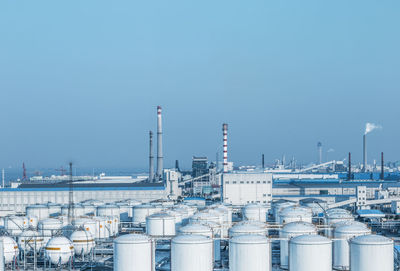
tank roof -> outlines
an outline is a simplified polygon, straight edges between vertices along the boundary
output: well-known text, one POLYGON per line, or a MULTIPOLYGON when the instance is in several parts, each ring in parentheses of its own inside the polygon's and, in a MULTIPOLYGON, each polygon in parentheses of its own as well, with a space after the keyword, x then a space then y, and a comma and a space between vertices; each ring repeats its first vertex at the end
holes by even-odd
POLYGON ((310 245, 327 244, 331 244, 332 242, 331 240, 323 236, 319 235, 301 235, 296 237, 290 240, 290 243, 299 244, 310 245))
POLYGON ((184 235, 179 235, 175 237, 172 239, 172 243, 188 244, 203 243, 211 243, 212 241, 212 239, 202 235, 188 235, 182 234, 184 235))
POLYGON ((230 240, 231 243, 246 244, 255 244, 268 243, 269 241, 269 239, 262 235, 253 235, 249 234, 251 235, 241 235, 233 237, 230 240))
POLYGON ((359 236, 351 240, 352 245, 353 244, 366 245, 391 245, 393 244, 393 240, 388 238, 384 236, 378 235, 361 235, 363 236, 359 236))
POLYGON ((147 243, 151 241, 151 238, 146 235, 142 234, 127 234, 114 239, 114 243, 121 244, 125 244, 142 243, 147 243))
POLYGON ((370 229, 364 223, 353 221, 356 223, 347 224, 343 224, 335 228, 335 232, 340 233, 366 233, 370 232, 370 229))
POLYGON ((309 232, 313 231, 317 232, 317 228, 312 224, 311 223, 298 221, 299 222, 291 222, 287 224, 284 225, 281 231, 284 232, 309 232))

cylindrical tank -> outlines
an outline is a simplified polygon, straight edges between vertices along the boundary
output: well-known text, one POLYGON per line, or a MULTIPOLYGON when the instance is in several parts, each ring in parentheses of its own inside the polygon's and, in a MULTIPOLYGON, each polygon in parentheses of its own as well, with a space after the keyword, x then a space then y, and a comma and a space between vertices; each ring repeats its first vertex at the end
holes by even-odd
POLYGON ((93 237, 94 238, 98 238, 97 235, 97 223, 95 220, 87 218, 77 218, 73 220, 72 223, 75 227, 82 229, 91 233, 93 237))
POLYGON ((155 247, 154 243, 151 238, 145 235, 137 234, 129 234, 118 237, 114 241, 114 271, 155 271, 155 247))
POLYGON ((53 217, 58 216, 61 214, 61 205, 56 203, 49 203, 47 204, 49 215, 49 217, 53 217))
POLYGON ((49 240, 46 245, 45 250, 45 255, 46 259, 50 261, 52 265, 64 264, 68 263, 68 261, 72 260, 74 249, 72 242, 67 238, 58 236, 59 237, 54 237, 49 240))
POLYGON ((120 216, 120 207, 114 204, 106 204, 97 207, 97 216, 120 216))
POLYGON ((104 205, 104 202, 100 200, 93 199, 89 199, 89 200, 82 201, 81 204, 88 205, 97 206, 95 207, 99 206, 104 205))
POLYGON ((350 271, 394 271, 394 253, 393 240, 383 236, 375 235, 365 235, 356 237, 350 241, 350 271))
POLYGON ((241 236, 236 236, 230 239, 229 244, 229 271, 272 271, 271 250, 271 245, 269 241, 265 236, 257 235, 239 235, 241 236))
POLYGON ((176 229, 179 229, 182 225, 182 214, 179 212, 172 210, 167 210, 164 212, 174 217, 175 221, 176 229))
POLYGON ((108 223, 108 218, 106 217, 93 217, 93 220, 96 221, 96 234, 95 238, 100 239, 110 238, 111 230, 108 223))
POLYGON ((213 242, 210 238, 200 235, 179 235, 172 239, 171 244, 171 271, 213 271, 213 242))
POLYGON ((109 228, 110 236, 116 236, 118 234, 119 230, 119 216, 108 216, 107 219, 107 225, 106 223, 108 230, 109 228))
POLYGON ((150 215, 154 214, 161 211, 163 209, 159 206, 150 205, 146 204, 142 204, 144 205, 138 205, 134 207, 133 208, 133 213, 132 222, 135 224, 141 225, 146 223, 146 217, 150 215))
POLYGON ((332 241, 324 236, 316 235, 303 235, 292 238, 289 242, 289 271, 332 271, 332 241))
POLYGON ((282 269, 288 269, 289 247, 289 240, 294 237, 302 235, 316 235, 317 233, 317 229, 313 224, 306 222, 292 222, 287 224, 281 229, 280 234, 280 265, 282 269))
POLYGON ((3 243, 4 255, 4 262, 7 264, 12 263, 14 260, 18 255, 19 251, 18 246, 14 239, 8 236, 1 236, 0 239, 3 243))
POLYGON ((71 234, 69 238, 72 242, 74 247, 75 255, 87 255, 91 252, 95 245, 94 237, 93 236, 89 231, 81 230, 76 230, 71 234))
POLYGON ((37 229, 38 221, 39 221, 37 217, 35 216, 29 216, 27 217, 28 219, 28 226, 34 229, 37 229))
POLYGON ((354 219, 353 215, 348 211, 344 209, 338 208, 333 208, 335 209, 330 209, 326 211, 324 219, 324 223, 326 227, 325 234, 328 238, 333 236, 333 230, 328 227, 331 227, 338 222, 353 221, 354 219))
POLYGON ((189 221, 193 223, 200 222, 205 222, 209 221, 221 224, 221 214, 217 214, 217 212, 211 212, 213 213, 207 212, 198 212, 191 216, 189 220, 189 221))
POLYGON ((84 202, 86 203, 82 203, 81 206, 82 206, 84 210, 84 214, 87 216, 92 216, 96 215, 97 210, 97 206, 93 205, 90 203, 84 202))
POLYGON ((179 231, 180 234, 190 234, 206 236, 206 237, 213 238, 213 232, 211 228, 209 226, 197 223, 192 224, 192 223, 180 228, 179 231))
POLYGON ((28 218, 24 216, 19 216, 11 215, 13 216, 9 216, 5 217, 4 225, 6 230, 12 235, 16 236, 17 235, 21 234, 24 230, 28 228, 29 225, 28 218))
POLYGON ((60 220, 52 218, 49 218, 39 221, 38 226, 38 230, 41 236, 43 236, 44 242, 46 242, 58 231, 62 229, 62 223, 60 220))
POLYGON ((229 229, 229 237, 233 237, 241 235, 261 235, 265 236, 267 235, 267 231, 266 228, 263 228, 256 224, 248 223, 244 224, 238 224, 229 229))
MULTIPOLYGON (((71 215, 75 217, 85 216, 86 214, 87 209, 83 205, 79 204, 74 204, 72 209, 71 210, 73 214, 71 215)), ((68 212, 69 206, 67 205, 63 205, 61 208, 61 215, 66 216, 68 216, 68 212)))
POLYGON ((243 209, 242 211, 244 220, 250 220, 264 222, 264 224, 267 220, 267 217, 268 209, 266 206, 259 204, 247 204, 243 209))
POLYGON ((34 251, 34 250, 38 251, 44 246, 44 242, 43 237, 39 236, 39 233, 36 231, 27 230, 27 231, 22 232, 18 238, 18 244, 20 249, 26 251, 34 251))
POLYGON ((128 222, 132 221, 132 216, 130 216, 132 213, 132 206, 131 206, 124 202, 118 202, 114 204, 119 207, 119 211, 120 215, 119 217, 121 222, 128 222))
POLYGON ((152 215, 151 215, 146 218, 146 233, 151 236, 158 237, 176 236, 175 235, 175 218, 172 216, 165 213, 157 213, 152 215))
POLYGON ((39 204, 35 205, 30 205, 26 207, 26 215, 29 217, 35 216, 38 220, 42 220, 48 218, 49 216, 49 210, 47 205, 39 204))
POLYGON ((353 238, 358 236, 370 234, 371 230, 364 224, 360 222, 353 221, 353 224, 344 225, 336 227, 334 231, 333 252, 333 268, 337 270, 349 270, 350 266, 350 257, 349 240, 353 238))
POLYGON ((287 223, 293 222, 300 221, 311 223, 312 223, 312 211, 311 209, 307 207, 297 206, 291 206, 281 210, 278 215, 279 217, 279 223, 283 225, 287 223))
POLYGON ((274 202, 272 205, 273 214, 275 221, 275 222, 279 222, 279 218, 278 216, 279 212, 283 209, 291 206, 295 206, 297 204, 294 202, 285 201, 283 202, 274 202))

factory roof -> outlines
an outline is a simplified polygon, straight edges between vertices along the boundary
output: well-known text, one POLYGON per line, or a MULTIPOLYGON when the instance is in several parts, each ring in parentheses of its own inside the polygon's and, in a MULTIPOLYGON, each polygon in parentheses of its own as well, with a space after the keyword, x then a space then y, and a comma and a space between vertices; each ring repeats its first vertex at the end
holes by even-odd
POLYGON ((378 218, 385 217, 385 214, 383 213, 379 210, 370 210, 366 209, 368 210, 357 210, 357 214, 361 217, 368 218, 378 218))

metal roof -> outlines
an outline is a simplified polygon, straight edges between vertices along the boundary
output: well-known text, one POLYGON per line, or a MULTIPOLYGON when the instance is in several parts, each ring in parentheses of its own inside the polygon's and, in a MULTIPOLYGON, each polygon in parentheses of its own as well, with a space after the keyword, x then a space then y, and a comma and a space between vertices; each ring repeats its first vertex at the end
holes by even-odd
POLYGON ((379 210, 371 210, 368 209, 364 210, 357 210, 357 214, 361 217, 385 217, 385 214, 379 210))

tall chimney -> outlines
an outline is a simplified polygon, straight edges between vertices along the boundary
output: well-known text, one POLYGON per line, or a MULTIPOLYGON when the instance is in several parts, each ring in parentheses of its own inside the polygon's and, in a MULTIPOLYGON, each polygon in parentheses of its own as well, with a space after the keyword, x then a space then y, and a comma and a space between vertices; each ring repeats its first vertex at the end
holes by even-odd
POLYGON ((153 147, 153 132, 151 131, 149 131, 149 182, 154 182, 154 164, 153 147))
POLYGON ((318 164, 322 164, 322 143, 320 142, 317 143, 318 153, 318 164))
POLYGON ((158 106, 157 109, 157 179, 160 180, 163 178, 163 161, 162 142, 162 121, 161 110, 161 106, 158 106))
POLYGON ((351 167, 352 167, 351 158, 351 152, 349 152, 348 157, 348 180, 351 180, 352 179, 352 175, 351 177, 352 174, 351 167))
POLYGON ((227 138, 228 128, 228 124, 223 124, 223 172, 226 173, 228 172, 228 151, 227 138))
POLYGON ((262 169, 266 168, 265 167, 264 153, 263 155, 262 153, 262 169))
POLYGON ((362 172, 366 172, 367 160, 367 154, 366 139, 366 134, 364 134, 363 137, 363 167, 362 172))
POLYGON ((384 154, 385 153, 381 152, 381 180, 384 180, 384 154))

